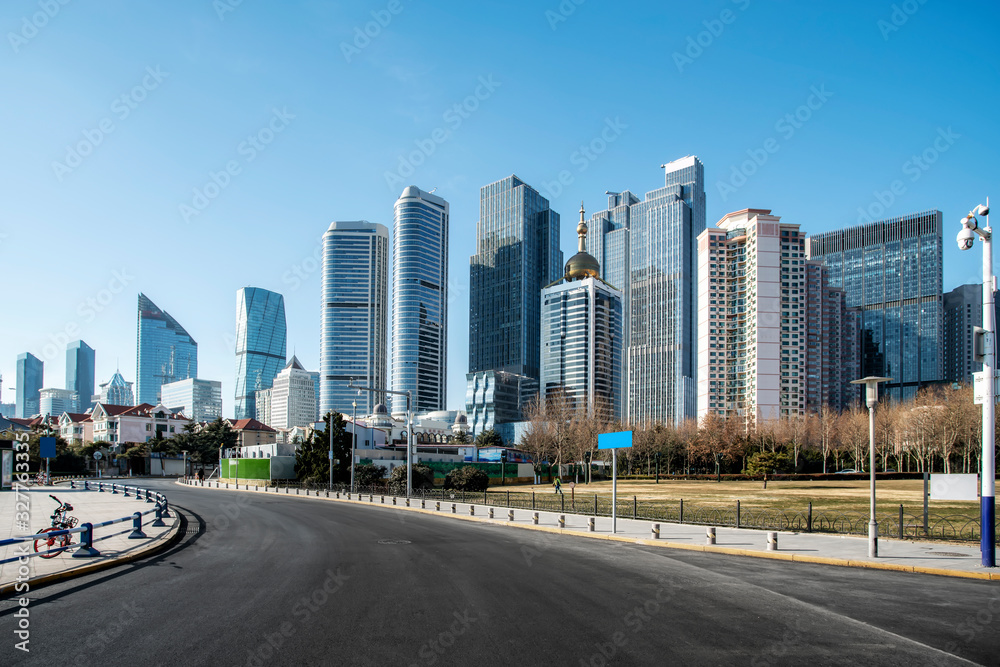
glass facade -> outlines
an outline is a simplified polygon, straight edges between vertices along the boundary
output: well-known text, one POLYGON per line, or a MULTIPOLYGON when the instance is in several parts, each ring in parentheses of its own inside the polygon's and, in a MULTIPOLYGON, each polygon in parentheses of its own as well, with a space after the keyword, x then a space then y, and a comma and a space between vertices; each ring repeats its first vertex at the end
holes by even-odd
POLYGON ((469 372, 499 370, 528 377, 537 382, 540 374, 540 335, 541 289, 561 276, 563 259, 559 244, 559 214, 549 209, 549 201, 514 175, 480 188, 480 218, 477 225, 477 252, 470 260, 470 303, 469 372))
POLYGON ((588 246, 601 264, 601 277, 623 293, 626 376, 623 380, 623 418, 629 423, 661 422, 676 424, 697 414, 697 264, 697 237, 705 228, 705 198, 703 165, 697 157, 689 156, 666 164, 664 187, 647 193, 643 202, 630 192, 609 193, 609 209, 592 216, 593 224, 588 233, 588 246))
POLYGON ((358 414, 371 414, 376 404, 382 402, 382 396, 349 388, 348 383, 353 377, 359 385, 383 389, 387 386, 387 276, 389 239, 387 226, 363 221, 333 222, 324 235, 323 252, 320 358, 320 417, 332 410, 345 414, 351 414, 353 401, 358 400, 358 414))
POLYGON ((197 344, 180 324, 168 313, 162 310, 141 292, 138 297, 137 356, 137 382, 136 391, 138 403, 158 404, 160 396, 160 387, 164 384, 198 376, 197 344))
POLYGON ((255 391, 270 388, 276 375, 286 363, 286 322, 283 295, 260 288, 246 287, 237 291, 236 346, 236 363, 235 416, 236 420, 252 418, 264 422, 256 411, 255 391))
MULTIPOLYGON (((443 199, 409 185, 395 202, 392 257, 393 290, 391 316, 391 381, 393 391, 412 391, 412 407, 416 415, 445 409, 447 385, 447 328, 449 203, 443 199)), ((406 408, 406 396, 391 394, 392 412, 403 412, 406 408)))
POLYGON ((44 363, 36 357, 30 353, 23 353, 17 356, 16 371, 16 418, 30 418, 38 414, 40 409, 40 391, 43 387, 44 363))
POLYGON ((911 398, 924 383, 942 380, 944 370, 943 348, 942 237, 942 215, 940 211, 924 211, 851 228, 816 235, 809 239, 809 256, 822 260, 830 269, 830 283, 844 287, 847 307, 862 308, 862 375, 890 376, 894 381, 886 384, 887 394, 897 401, 911 398))
POLYGON ((194 422, 210 422, 222 416, 222 382, 190 378, 176 382, 161 385, 161 403, 169 409, 175 412, 180 412, 186 417, 194 422))
POLYGON ((99 402, 103 404, 121 406, 133 406, 135 402, 134 400, 133 383, 125 381, 123 376, 117 371, 107 383, 100 384, 100 397, 99 402))
POLYGON ((69 344, 66 351, 66 389, 75 392, 77 397, 69 412, 84 413, 92 406, 92 397, 95 392, 95 351, 81 339, 69 344))
POLYGON ((467 374, 466 409, 470 436, 474 438, 484 431, 494 429, 501 424, 517 422, 522 418, 522 407, 537 393, 538 385, 537 381, 520 375, 498 371, 487 370, 467 374))

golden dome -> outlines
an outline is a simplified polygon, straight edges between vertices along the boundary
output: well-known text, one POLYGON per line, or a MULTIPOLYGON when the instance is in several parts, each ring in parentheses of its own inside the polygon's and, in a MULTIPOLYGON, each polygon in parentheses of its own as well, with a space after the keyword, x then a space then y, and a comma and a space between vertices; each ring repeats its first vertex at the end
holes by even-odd
POLYGON ((585 245, 585 239, 588 229, 584 219, 584 207, 581 201, 580 219, 577 229, 579 240, 579 252, 570 258, 566 264, 564 277, 568 280, 578 280, 588 278, 600 278, 600 264, 593 256, 586 252, 585 245))

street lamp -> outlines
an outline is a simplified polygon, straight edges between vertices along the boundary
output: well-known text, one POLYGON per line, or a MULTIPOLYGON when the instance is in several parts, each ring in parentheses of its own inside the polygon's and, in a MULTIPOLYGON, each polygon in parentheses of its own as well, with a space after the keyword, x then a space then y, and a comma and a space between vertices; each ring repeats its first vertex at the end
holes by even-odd
POLYGON ((962 228, 957 237, 957 242, 961 250, 970 250, 977 234, 983 242, 983 330, 978 338, 982 346, 981 355, 983 366, 982 377, 985 384, 982 411, 981 532, 981 562, 983 567, 995 567, 995 379, 996 373, 995 346, 994 297, 995 281, 992 264, 992 231, 988 221, 989 207, 988 200, 986 205, 979 205, 961 220, 962 228), (980 229, 977 215, 986 216, 986 226, 980 229))
POLYGON ((407 430, 407 484, 406 493, 409 498, 412 494, 412 469, 413 439, 412 428, 413 422, 411 409, 412 395, 411 391, 399 391, 357 386, 353 384, 353 379, 351 379, 348 386, 356 389, 387 394, 401 395, 406 396, 407 430))
POLYGON ((852 384, 864 384, 866 388, 866 402, 869 414, 870 482, 869 558, 878 558, 878 546, 877 542, 878 530, 876 516, 875 452, 875 441, 874 432, 875 428, 874 415, 874 408, 878 401, 878 383, 893 381, 892 378, 875 376, 869 376, 862 379, 851 381, 852 384))
POLYGON ((356 399, 352 401, 352 434, 351 463, 351 473, 350 477, 351 493, 355 491, 355 460, 356 437, 356 413, 357 403, 356 399))

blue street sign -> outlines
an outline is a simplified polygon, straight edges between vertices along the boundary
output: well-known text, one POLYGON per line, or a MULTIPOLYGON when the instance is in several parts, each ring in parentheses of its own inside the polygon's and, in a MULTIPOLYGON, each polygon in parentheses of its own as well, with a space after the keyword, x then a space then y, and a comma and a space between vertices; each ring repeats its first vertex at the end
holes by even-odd
POLYGON ((42 437, 39 439, 40 453, 40 458, 56 458, 56 437, 42 437))
POLYGON ((598 449, 609 449, 628 448, 632 447, 632 431, 627 431, 623 432, 607 433, 598 435, 598 449))

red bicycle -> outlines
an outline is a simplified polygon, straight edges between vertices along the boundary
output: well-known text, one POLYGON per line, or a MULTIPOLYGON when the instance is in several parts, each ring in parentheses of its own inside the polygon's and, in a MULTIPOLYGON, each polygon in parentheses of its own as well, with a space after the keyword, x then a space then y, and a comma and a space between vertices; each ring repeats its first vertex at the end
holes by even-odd
MULTIPOLYGON (((34 551, 44 558, 53 558, 73 544, 72 534, 62 534, 64 535, 39 537, 34 542, 34 551)), ((38 532, 39 536, 50 532, 75 528, 79 522, 76 517, 69 516, 68 512, 72 511, 74 507, 49 494, 59 505, 51 516, 51 526, 38 532)))

